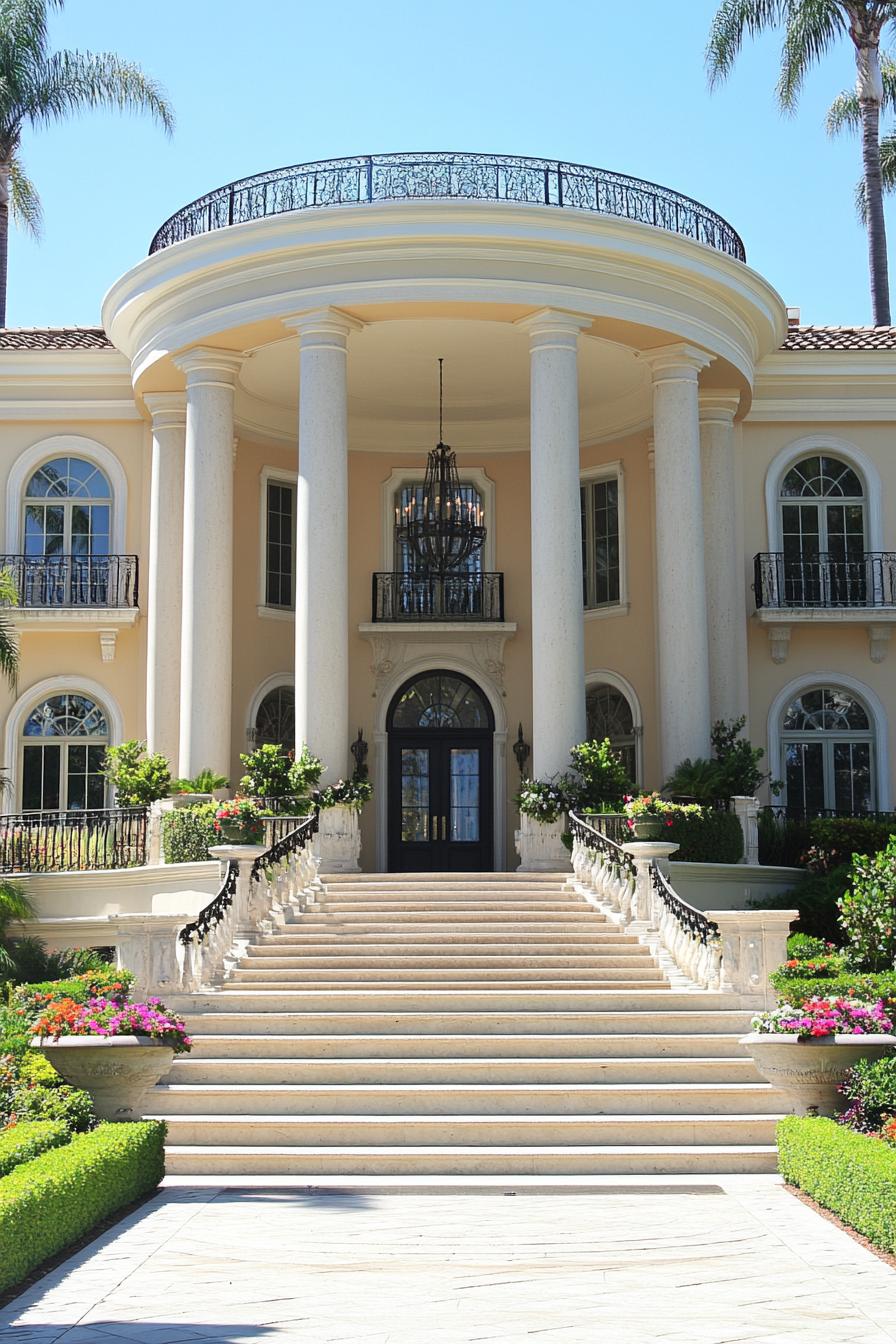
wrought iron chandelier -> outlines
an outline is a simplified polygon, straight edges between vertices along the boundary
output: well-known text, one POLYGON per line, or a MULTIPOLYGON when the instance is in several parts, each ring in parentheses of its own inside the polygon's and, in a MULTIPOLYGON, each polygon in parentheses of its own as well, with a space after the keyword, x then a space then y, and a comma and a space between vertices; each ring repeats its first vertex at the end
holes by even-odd
POLYGON ((414 497, 402 509, 396 508, 396 534, 399 542, 431 572, 442 574, 459 570, 472 555, 481 548, 486 536, 483 510, 478 502, 463 499, 454 452, 443 441, 443 361, 439 358, 439 441, 435 449, 429 452, 422 493, 415 492, 414 497))

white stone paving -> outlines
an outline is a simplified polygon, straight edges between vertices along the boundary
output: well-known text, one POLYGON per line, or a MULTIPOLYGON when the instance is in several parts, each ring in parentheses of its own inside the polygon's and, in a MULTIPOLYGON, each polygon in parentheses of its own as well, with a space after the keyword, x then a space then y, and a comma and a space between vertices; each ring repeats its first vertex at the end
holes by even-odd
POLYGON ((0 1314, 0 1338, 7 1344, 185 1344, 189 1341, 399 1344, 470 1344, 474 1341, 616 1344, 887 1344, 896 1341, 896 1272, 789 1194, 774 1177, 741 1177, 691 1182, 632 1179, 542 1192, 513 1183, 469 1192, 400 1192, 373 1185, 337 1188, 170 1186, 114 1230, 55 1270, 0 1314))

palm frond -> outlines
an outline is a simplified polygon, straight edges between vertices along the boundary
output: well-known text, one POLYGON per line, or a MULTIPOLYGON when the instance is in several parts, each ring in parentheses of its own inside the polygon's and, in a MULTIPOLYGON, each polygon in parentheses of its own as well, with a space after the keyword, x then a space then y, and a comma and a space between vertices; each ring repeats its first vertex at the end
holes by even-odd
POLYGON ((23 105, 23 118, 34 124, 46 124, 87 109, 105 107, 132 112, 147 112, 170 134, 174 127, 174 113, 161 85, 147 76, 137 64, 123 60, 113 53, 87 53, 75 51, 62 51, 48 56, 37 73, 23 105))
POLYGON ((31 918, 34 914, 34 909, 21 883, 4 878, 0 880, 0 931, 4 930, 11 921, 31 918))
POLYGON ((6 609, 18 604, 18 593, 14 578, 8 570, 0 569, 0 671, 6 678, 10 686, 15 686, 19 663, 19 653, 17 637, 11 621, 6 614, 6 609))
POLYGON ((36 239, 42 235, 43 213, 39 195, 32 181, 25 173, 17 156, 11 160, 10 183, 10 203, 12 218, 22 229, 36 239))
MULTIPOLYGON (((882 187, 885 194, 896 193, 896 129, 880 139, 880 160, 882 187)), ((863 226, 867 224, 867 206, 864 177, 856 183, 854 196, 855 206, 858 217, 863 226)))
POLYGON ((794 110, 806 75, 846 30, 846 20, 843 8, 836 0, 799 0, 788 7, 782 50, 780 72, 776 90, 778 101, 782 109, 789 112, 794 110))
POLYGON ((753 39, 762 32, 785 22, 790 6, 790 0, 723 0, 713 19, 705 55, 705 62, 709 86, 713 89, 729 75, 747 35, 753 39))
MULTIPOLYGON (((854 90, 843 90, 834 100, 825 116, 825 129, 828 135, 833 136, 845 129, 857 131, 861 128, 861 110, 857 95, 854 90)), ((881 71, 884 95, 881 107, 882 112, 896 111, 896 60, 884 54, 881 58, 881 71)))

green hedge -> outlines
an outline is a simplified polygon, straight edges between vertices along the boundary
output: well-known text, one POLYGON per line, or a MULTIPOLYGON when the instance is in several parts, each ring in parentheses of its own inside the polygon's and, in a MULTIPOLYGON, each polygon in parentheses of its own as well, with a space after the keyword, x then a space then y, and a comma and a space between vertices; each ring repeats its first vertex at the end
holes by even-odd
POLYGON ((29 1162, 45 1151, 63 1146, 69 1142, 70 1134, 65 1124, 58 1122, 27 1122, 18 1124, 0 1133, 0 1177, 5 1176, 21 1163, 29 1162))
POLYGON ((691 816, 672 813, 673 823, 663 834, 663 840, 679 844, 680 850, 672 856, 674 862, 738 863, 743 855, 743 832, 736 814, 707 809, 702 816, 691 816))
POLYGON ((17 1283, 39 1265, 88 1233, 97 1223, 153 1190, 164 1176, 164 1123, 156 1122, 105 1124, 90 1133, 74 1137, 64 1148, 48 1152, 20 1166, 0 1181, 0 1292, 17 1283))
POLYGON ((872 817, 842 817, 838 818, 814 818, 809 825, 809 834, 811 845, 836 854, 835 862, 842 863, 849 860, 854 853, 870 855, 886 849, 893 831, 893 822, 872 817))
POLYGON ((835 998, 852 996, 863 1001, 882 999, 886 1008, 896 1010, 896 972, 870 973, 848 972, 832 977, 797 976, 792 977, 777 970, 770 975, 770 982, 780 1001, 798 1008, 807 1000, 813 997, 835 998))
POLYGON ((778 1123, 779 1171, 789 1183, 798 1187, 884 1251, 896 1254, 896 1148, 876 1138, 857 1133, 826 1118, 790 1116, 778 1123))
POLYGON ((839 924, 839 913, 837 902, 849 885, 849 866, 841 866, 826 874, 809 874, 796 886, 785 892, 754 901, 748 901, 749 908, 776 909, 790 909, 795 907, 799 910, 798 931, 823 940, 840 944, 843 940, 843 933, 839 924))
POLYGON ((220 842, 220 836, 215 829, 214 822, 218 804, 208 803, 194 806, 174 809, 164 814, 162 822, 162 842, 165 863, 205 862, 210 859, 209 848, 220 842))

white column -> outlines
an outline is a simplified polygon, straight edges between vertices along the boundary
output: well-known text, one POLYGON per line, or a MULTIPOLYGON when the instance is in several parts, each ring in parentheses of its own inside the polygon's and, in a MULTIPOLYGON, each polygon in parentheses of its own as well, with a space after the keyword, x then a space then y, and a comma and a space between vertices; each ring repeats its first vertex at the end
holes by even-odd
POLYGON ((181 595, 186 404, 183 392, 146 394, 143 401, 151 416, 152 442, 148 567, 146 590, 147 630, 146 733, 149 752, 162 753, 176 770, 178 762, 179 728, 181 619, 181 595))
POLYGON ((654 406, 654 466, 656 513, 656 591, 658 646, 661 767, 664 779, 684 757, 709 756, 710 707, 700 442, 698 412, 698 373, 713 357, 684 343, 643 353, 652 370, 654 406))
POLYGON ((187 778, 205 767, 229 776, 231 772, 232 606, 233 538, 233 392, 242 357, 231 352, 201 347, 188 351, 174 361, 187 375, 187 402, 183 511, 183 550, 179 748, 178 773, 187 778))
POLYGON ((530 443, 533 743, 533 775, 541 779, 569 767, 569 749, 586 738, 585 702, 577 355, 578 334, 590 321, 568 313, 543 310, 521 321, 530 337, 530 443))
POLYGON ((349 742, 348 709, 348 481, 347 350, 349 333, 361 325, 336 309, 319 309, 285 321, 299 333, 299 458, 296 529, 295 712, 297 752, 305 742, 325 764, 324 780, 334 780, 346 773, 349 742))
POLYGON ((712 392, 700 392, 699 405, 702 475, 711 721, 736 719, 746 712, 746 614, 743 590, 742 561, 738 540, 740 535, 734 453, 734 417, 740 400, 737 392, 712 392))

